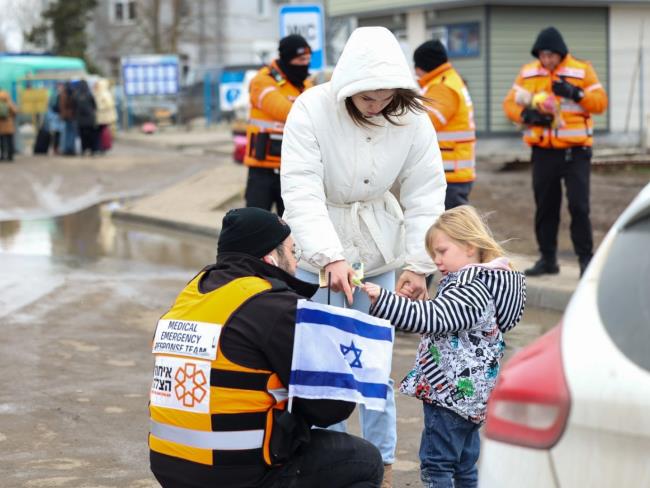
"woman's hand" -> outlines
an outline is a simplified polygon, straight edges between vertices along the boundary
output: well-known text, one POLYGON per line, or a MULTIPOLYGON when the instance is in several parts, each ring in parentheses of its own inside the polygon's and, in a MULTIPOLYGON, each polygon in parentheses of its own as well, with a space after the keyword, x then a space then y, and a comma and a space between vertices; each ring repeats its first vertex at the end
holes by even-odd
POLYGON ((340 260, 328 264, 325 268, 326 275, 331 274, 330 283, 330 287, 333 292, 343 292, 350 306, 353 302, 353 292, 352 294, 353 287, 351 279, 354 274, 354 270, 348 264, 345 260, 340 260))
POLYGON ((426 285, 426 280, 424 275, 407 270, 405 270, 399 277, 396 287, 396 293, 400 296, 406 297, 415 300, 422 300, 427 299, 428 295, 426 285))
POLYGON ((365 293, 367 293, 371 303, 371 306, 374 306, 381 292, 381 287, 373 283, 367 282, 363 284, 362 288, 365 293))

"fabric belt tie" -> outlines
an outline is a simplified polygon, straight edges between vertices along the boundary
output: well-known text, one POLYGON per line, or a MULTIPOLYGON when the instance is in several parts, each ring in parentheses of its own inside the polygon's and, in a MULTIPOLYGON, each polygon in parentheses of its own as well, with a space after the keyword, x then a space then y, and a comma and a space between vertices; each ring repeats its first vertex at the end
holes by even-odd
POLYGON ((401 209, 397 200, 390 192, 386 192, 383 196, 378 198, 361 202, 356 202, 349 204, 339 204, 328 201, 327 205, 331 207, 338 208, 349 209, 351 217, 353 229, 357 235, 361 236, 360 221, 363 221, 386 263, 396 260, 392 249, 392 245, 386 241, 380 228, 379 228, 373 208, 373 204, 379 203, 383 203, 396 215, 401 215, 401 209))

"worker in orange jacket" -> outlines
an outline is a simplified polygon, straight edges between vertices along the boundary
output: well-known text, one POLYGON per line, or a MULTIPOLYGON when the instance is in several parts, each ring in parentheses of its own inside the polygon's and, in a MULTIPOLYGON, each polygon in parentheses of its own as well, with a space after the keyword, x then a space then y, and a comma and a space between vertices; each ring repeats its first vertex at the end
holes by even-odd
POLYGON ((532 179, 536 206, 535 217, 535 231, 541 257, 533 266, 524 272, 529 276, 558 273, 557 254, 557 239, 562 197, 562 179, 565 183, 571 222, 571 237, 582 275, 593 255, 592 229, 589 214, 590 177, 593 137, 593 122, 591 114, 600 114, 607 108, 608 100, 607 95, 590 63, 571 56, 560 32, 552 26, 540 32, 533 46, 531 53, 537 60, 524 65, 503 103, 505 113, 514 122, 525 126, 524 141, 532 147, 532 179))
POLYGON ((246 135, 247 141, 244 162, 249 168, 245 198, 247 207, 257 207, 270 210, 275 203, 277 214, 282 215, 284 211, 280 188, 280 163, 282 136, 285 122, 295 99, 306 89, 314 85, 308 80, 311 57, 311 48, 302 36, 293 34, 281 39, 279 45, 279 58, 260 70, 250 83, 250 109, 246 135))
POLYGON ((475 144, 476 140, 472 101, 464 81, 448 60, 446 49, 438 39, 423 43, 415 50, 413 55, 415 70, 422 93, 429 101, 424 103, 436 131, 443 162, 447 184, 445 203, 446 209, 469 203, 468 199, 475 177, 475 144))

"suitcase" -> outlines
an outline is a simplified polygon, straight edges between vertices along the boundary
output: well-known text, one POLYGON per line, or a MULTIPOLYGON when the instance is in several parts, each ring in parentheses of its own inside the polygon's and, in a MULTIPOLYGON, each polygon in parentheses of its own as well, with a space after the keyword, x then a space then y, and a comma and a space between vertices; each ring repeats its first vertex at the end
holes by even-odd
POLYGON ((112 148, 112 135, 111 130, 109 126, 103 126, 100 132, 100 151, 106 151, 112 148))
POLYGON ((51 140, 51 136, 50 132, 41 127, 38 132, 35 140, 33 150, 33 154, 48 154, 50 144, 51 140))

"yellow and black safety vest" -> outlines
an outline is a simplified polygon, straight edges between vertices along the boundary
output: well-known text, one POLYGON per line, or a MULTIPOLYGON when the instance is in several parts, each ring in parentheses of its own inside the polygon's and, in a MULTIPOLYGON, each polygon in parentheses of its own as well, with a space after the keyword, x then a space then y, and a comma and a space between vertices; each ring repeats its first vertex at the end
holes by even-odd
POLYGON ((254 277, 239 278, 208 293, 201 293, 198 288, 203 272, 197 275, 178 296, 172 308, 159 320, 153 342, 153 352, 155 357, 154 374, 150 397, 150 424, 149 447, 155 452, 218 469, 222 466, 247 465, 258 463, 272 464, 269 447, 273 425, 273 413, 286 409, 287 391, 277 375, 271 371, 245 367, 232 361, 224 355, 219 342, 232 314, 245 302, 256 295, 271 289, 271 284, 262 278, 254 277))
POLYGON ((445 63, 423 77, 423 90, 425 97, 430 87, 440 84, 444 84, 456 93, 459 101, 458 109, 453 117, 445 122, 443 127, 437 131, 437 137, 441 153, 447 183, 460 183, 471 182, 475 180, 475 147, 476 137, 473 110, 473 105, 470 95, 462 78, 450 63, 445 63))

